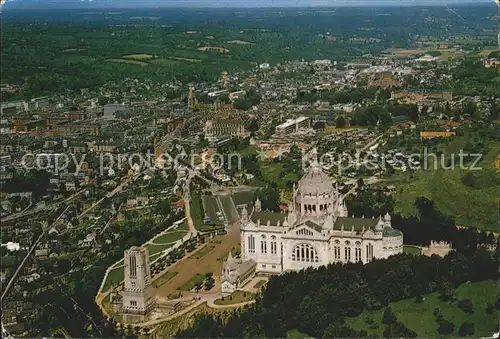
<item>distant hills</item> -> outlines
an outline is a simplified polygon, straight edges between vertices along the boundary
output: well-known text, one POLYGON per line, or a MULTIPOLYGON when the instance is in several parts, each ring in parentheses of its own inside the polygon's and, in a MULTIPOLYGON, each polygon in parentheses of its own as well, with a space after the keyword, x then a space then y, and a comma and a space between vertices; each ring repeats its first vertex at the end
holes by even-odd
POLYGON ((489 3, 494 4, 494 0, 6 0, 5 4, 3 5, 4 9, 55 9, 62 8, 66 9, 103 8, 151 8, 160 7, 221 8, 227 7, 238 8, 293 7, 319 7, 350 6, 411 6, 420 5, 437 6, 465 4, 489 3))

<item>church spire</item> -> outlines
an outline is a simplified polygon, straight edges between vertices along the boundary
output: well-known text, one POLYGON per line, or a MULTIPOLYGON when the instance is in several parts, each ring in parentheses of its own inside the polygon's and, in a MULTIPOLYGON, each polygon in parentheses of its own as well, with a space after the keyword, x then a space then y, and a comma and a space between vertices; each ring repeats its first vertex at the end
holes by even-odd
POLYGON ((243 223, 247 223, 249 219, 248 218, 248 214, 246 206, 245 205, 242 209, 241 214, 241 222, 243 223))
POLYGON ((315 146, 311 151, 311 157, 310 155, 311 165, 313 167, 318 167, 319 165, 318 158, 318 154, 317 149, 315 146))

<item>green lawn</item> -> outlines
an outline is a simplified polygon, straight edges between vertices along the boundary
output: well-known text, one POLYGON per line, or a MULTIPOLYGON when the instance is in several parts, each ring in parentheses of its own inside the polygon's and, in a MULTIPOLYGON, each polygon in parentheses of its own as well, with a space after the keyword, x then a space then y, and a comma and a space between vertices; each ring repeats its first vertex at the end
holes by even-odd
POLYGON ((155 288, 159 288, 162 285, 170 280, 178 274, 177 272, 168 271, 155 280, 152 283, 155 288))
POLYGON ((187 233, 186 231, 172 231, 153 239, 153 243, 156 244, 163 244, 175 242, 178 240, 183 238, 187 233))
POLYGON ((191 291, 198 283, 202 283, 205 280, 206 276, 201 274, 197 273, 187 282, 180 287, 179 289, 185 291, 191 291))
MULTIPOLYGON (((444 302, 439 299, 437 293, 426 295, 423 303, 415 303, 415 298, 398 301, 390 304, 391 307, 397 318, 409 328, 417 332, 418 336, 430 338, 439 336, 437 330, 438 326, 433 313, 435 308, 439 308, 445 319, 453 322, 455 326, 455 331, 448 337, 457 337, 460 325, 465 321, 472 321, 475 325, 475 332, 474 337, 485 336, 491 336, 495 330, 500 312, 496 311, 492 314, 487 314, 485 310, 487 303, 494 303, 497 297, 500 293, 500 288, 496 282, 490 280, 476 283, 463 284, 456 290, 456 294, 459 300, 467 298, 471 299, 474 305, 474 313, 469 315, 465 313, 457 306, 457 302, 444 302)), ((375 311, 366 311, 357 317, 353 318, 346 318, 346 324, 355 329, 367 331, 369 335, 375 335, 381 337, 385 327, 381 322, 383 313, 383 309, 375 311), (371 318, 379 325, 379 329, 371 329, 365 320, 371 318)))
POLYGON ((287 339, 300 339, 309 338, 312 337, 308 335, 301 332, 296 329, 292 329, 287 332, 287 339))
POLYGON ((190 201, 190 205, 191 217, 192 217, 195 228, 198 229, 203 225, 204 213, 201 197, 199 194, 193 194, 190 201))
POLYGON ((149 257, 150 263, 151 263, 163 254, 161 253, 157 253, 153 255, 150 255, 149 257))
POLYGON ((224 297, 224 299, 217 299, 213 302, 217 305, 228 305, 241 303, 247 301, 253 300, 254 298, 254 294, 249 292, 241 291, 236 291, 228 297, 224 297))
POLYGON ((409 245, 404 245, 403 248, 403 252, 407 254, 417 255, 421 255, 422 254, 422 250, 420 247, 409 245))
POLYGON ((248 190, 250 191, 244 191, 234 192, 232 196, 233 201, 236 206, 244 204, 251 205, 253 205, 254 201, 254 191, 248 190))
POLYGON ((188 258, 195 259, 199 259, 206 255, 208 253, 215 248, 215 246, 207 245, 206 245, 201 249, 199 250, 188 258))
POLYGON ((124 268, 123 266, 114 269, 110 271, 105 282, 101 291, 104 292, 108 290, 113 284, 117 284, 121 283, 124 279, 124 268))
MULTIPOLYGON (((411 178, 409 173, 399 172, 385 181, 383 185, 393 184, 397 187, 394 195, 395 205, 395 211, 407 215, 415 215, 416 211, 413 205, 416 197, 423 196, 434 200, 439 210, 455 218, 457 225, 466 226, 476 226, 484 230, 494 231, 498 230, 497 215, 491 212, 497 209, 500 185, 496 184, 474 189, 463 184, 461 179, 468 171, 464 169, 447 170, 441 169, 435 171, 433 167, 426 171, 417 171, 411 178)), ((473 173, 483 180, 495 182, 496 173, 495 164, 496 157, 500 154, 500 143, 492 141, 489 145, 489 152, 478 164, 482 169, 473 173)), ((461 148, 465 142, 466 137, 460 137, 446 146, 446 155, 454 152, 458 153, 457 149, 461 148)), ((455 165, 459 166, 459 161, 457 157, 455 165)))
POLYGON ((198 227, 198 231, 202 233, 209 232, 211 232, 219 230, 223 230, 225 227, 226 226, 218 225, 202 225, 199 229, 198 227))
POLYGON ((153 244, 149 243, 151 244, 147 244, 147 249, 148 247, 150 257, 172 246, 172 244, 165 244, 159 245, 153 244))

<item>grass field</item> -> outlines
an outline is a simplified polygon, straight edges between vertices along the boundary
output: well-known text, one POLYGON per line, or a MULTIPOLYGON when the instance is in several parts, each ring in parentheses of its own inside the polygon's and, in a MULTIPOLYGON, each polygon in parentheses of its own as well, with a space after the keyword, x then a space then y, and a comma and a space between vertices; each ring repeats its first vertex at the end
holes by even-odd
POLYGON ((107 62, 122 63, 124 63, 137 65, 144 66, 148 66, 148 63, 140 61, 134 60, 123 59, 111 58, 113 59, 108 59, 104 60, 107 62))
POLYGON ((234 192, 232 198, 235 206, 246 204, 247 206, 248 211, 250 214, 251 206, 253 205, 254 199, 253 201, 254 196, 254 192, 252 191, 241 191, 239 192, 234 192))
POLYGON ((217 305, 227 305, 236 304, 252 300, 254 299, 254 294, 249 292, 241 291, 236 291, 230 296, 226 297, 223 299, 217 299, 213 302, 217 305))
POLYGON ((197 273, 187 282, 181 286, 180 287, 179 289, 183 291, 191 291, 198 283, 202 283, 205 279, 206 276, 201 274, 197 273))
POLYGON ((417 255, 421 255, 422 253, 422 249, 416 246, 406 245, 404 245, 403 248, 403 252, 407 254, 417 255))
MULTIPOLYGON (((487 303, 494 303, 497 297, 500 292, 500 288, 496 282, 492 281, 483 281, 483 282, 463 284, 456 290, 456 294, 459 300, 467 298, 471 299, 474 305, 474 313, 469 315, 465 313, 458 307, 456 302, 444 302, 439 299, 437 293, 426 295, 422 303, 415 303, 415 298, 403 300, 390 304, 391 307, 397 318, 409 328, 415 331, 421 337, 433 338, 438 336, 437 330, 438 326, 433 313, 435 308, 439 308, 445 319, 453 322, 455 326, 455 331, 448 337, 457 337, 460 325, 465 321, 469 321, 475 323, 475 332, 474 337, 487 336, 491 336, 494 332, 497 324, 499 312, 497 310, 492 314, 487 314, 485 310, 487 303)), ((375 311, 366 311, 357 317, 353 318, 346 318, 346 324, 355 329, 360 330, 366 330, 369 335, 375 335, 381 337, 385 327, 381 322, 383 313, 383 309, 375 311), (369 317, 379 324, 379 329, 370 329, 366 321, 369 317)))
MULTIPOLYGON (((484 230, 497 231, 498 227, 498 214, 493 212, 498 209, 498 193, 500 189, 500 185, 487 186, 476 189, 471 188, 463 184, 461 179, 468 170, 462 169, 447 170, 441 169, 436 170, 432 169, 415 172, 412 177, 407 173, 399 172, 384 182, 384 186, 392 183, 397 187, 394 195, 395 205, 395 211, 407 215, 415 215, 416 211, 413 205, 416 197, 423 196, 434 200, 439 210, 455 218, 457 225, 470 226, 476 226, 484 230)), ((495 168, 496 157, 500 154, 500 143, 490 142, 488 155, 484 156, 478 165, 483 170, 474 171, 476 175, 491 179, 498 175, 495 168)), ((458 137, 446 146, 445 152, 448 156, 463 147, 468 138, 458 137)))
POLYGON ((102 291, 107 291, 112 285, 121 283, 124 279, 124 270, 123 266, 114 269, 110 271, 107 277, 106 281, 103 286, 102 291))
POLYGON ((149 251, 149 255, 152 256, 172 246, 172 244, 164 244, 160 245, 152 244, 148 244, 147 247, 149 251))
POLYGON ((147 54, 129 54, 131 55, 126 55, 121 58, 128 59, 134 59, 145 60, 150 59, 154 56, 153 55, 147 54))
POLYGON ((201 249, 199 250, 195 253, 188 258, 195 259, 200 259, 214 249, 215 247, 210 245, 206 245, 201 249))
POLYGON ((199 47, 198 50, 205 52, 210 52, 225 53, 229 53, 229 50, 221 47, 218 47, 207 46, 203 47, 199 47))
POLYGON ((172 231, 153 239, 153 244, 163 244, 175 242, 178 240, 183 238, 187 233, 186 231, 172 231))
POLYGON ((165 283, 170 280, 178 274, 177 272, 167 271, 166 273, 160 276, 160 277, 153 281, 153 283, 152 283, 155 288, 157 288, 164 284, 165 283))

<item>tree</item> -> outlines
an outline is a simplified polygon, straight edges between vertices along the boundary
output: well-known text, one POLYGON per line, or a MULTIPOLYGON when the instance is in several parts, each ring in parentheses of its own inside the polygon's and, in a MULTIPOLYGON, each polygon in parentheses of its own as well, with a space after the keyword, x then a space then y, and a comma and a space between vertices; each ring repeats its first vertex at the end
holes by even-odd
POLYGON ((383 336, 387 338, 401 338, 399 337, 408 338, 412 338, 417 337, 417 333, 414 331, 406 327, 403 323, 399 322, 396 322, 392 324, 389 324, 386 328, 383 333, 383 336))
POLYGON ((345 128, 346 126, 346 120, 343 116, 339 116, 338 118, 337 116, 336 123, 336 127, 339 128, 345 128))
POLYGON ((236 109, 247 110, 251 108, 252 107, 252 103, 251 101, 247 99, 239 98, 240 99, 236 99, 233 103, 233 107, 236 109))
POLYGON ((498 310, 500 310, 500 297, 497 297, 496 301, 495 302, 495 308, 498 310))
POLYGON ((382 322, 384 324, 393 324, 397 322, 397 319, 391 308, 392 307, 386 307, 386 309, 384 310, 382 322))
POLYGON ((471 336, 474 335, 475 330, 475 326, 474 323, 470 322, 463 322, 460 327, 458 333, 461 337, 471 336))
POLYGON ((328 339, 331 338, 339 338, 360 337, 366 337, 367 333, 364 331, 357 331, 348 326, 344 325, 330 324, 325 330, 323 333, 322 338, 328 339))
POLYGON ((163 216, 168 216, 171 212, 171 204, 169 199, 164 199, 158 203, 155 210, 156 210, 157 213, 163 216))
POLYGON ((452 322, 445 319, 444 319, 439 322, 438 332, 443 335, 447 335, 452 333, 454 330, 454 325, 452 322))
POLYGON ((458 302, 458 307, 464 311, 464 312, 469 314, 474 312, 474 307, 472 301, 469 299, 463 299, 458 302))

